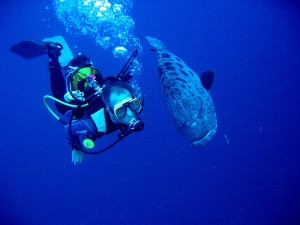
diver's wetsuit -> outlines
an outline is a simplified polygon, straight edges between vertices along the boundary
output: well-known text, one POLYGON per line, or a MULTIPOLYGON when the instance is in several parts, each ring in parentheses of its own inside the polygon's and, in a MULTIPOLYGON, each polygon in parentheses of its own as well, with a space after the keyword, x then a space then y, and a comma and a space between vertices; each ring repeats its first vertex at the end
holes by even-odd
MULTIPOLYGON (((49 65, 50 76, 50 80, 51 90, 54 97, 62 101, 64 100, 64 96, 66 92, 65 80, 61 70, 61 67, 59 62, 58 59, 51 59, 49 65)), ((61 114, 65 114, 70 109, 66 106, 57 102, 55 102, 55 105, 57 109, 61 114)))
MULTIPOLYGON (((90 116, 92 114, 96 112, 102 108, 105 108, 105 104, 103 102, 101 97, 90 103, 88 107, 83 110, 75 113, 77 119, 71 129, 75 132, 78 127, 83 128, 80 124, 77 127, 76 122, 84 121, 89 124, 89 128, 94 131, 92 136, 94 140, 101 137, 105 134, 110 134, 117 130, 121 130, 124 128, 121 124, 117 124, 113 123, 108 112, 104 110, 105 115, 106 127, 106 131, 105 133, 97 131, 97 128, 90 116)), ((54 97, 60 100, 64 101, 64 97, 66 90, 65 78, 61 70, 61 67, 59 63, 58 59, 51 59, 49 64, 50 78, 51 90, 54 97)), ((56 107, 58 111, 62 114, 66 114, 70 109, 70 108, 62 104, 55 102, 56 107)), ((74 143, 78 143, 77 135, 73 135, 73 138, 70 137, 68 127, 70 125, 66 125, 66 130, 67 136, 69 136, 68 140, 73 147, 75 147, 74 143)), ((83 90, 83 85, 80 89, 80 82, 78 85, 79 89, 85 93, 85 96, 88 96, 94 92, 91 88, 89 91, 83 90)), ((96 78, 97 82, 102 86, 104 81, 100 72, 96 78)))

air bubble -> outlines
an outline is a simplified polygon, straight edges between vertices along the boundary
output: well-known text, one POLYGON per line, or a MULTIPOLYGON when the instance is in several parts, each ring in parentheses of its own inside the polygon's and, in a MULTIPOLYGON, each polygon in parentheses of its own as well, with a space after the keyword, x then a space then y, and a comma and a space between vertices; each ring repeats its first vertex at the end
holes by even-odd
POLYGON ((126 48, 122 46, 117 46, 119 47, 116 47, 113 49, 113 53, 116 58, 122 57, 126 56, 127 52, 128 52, 126 48))

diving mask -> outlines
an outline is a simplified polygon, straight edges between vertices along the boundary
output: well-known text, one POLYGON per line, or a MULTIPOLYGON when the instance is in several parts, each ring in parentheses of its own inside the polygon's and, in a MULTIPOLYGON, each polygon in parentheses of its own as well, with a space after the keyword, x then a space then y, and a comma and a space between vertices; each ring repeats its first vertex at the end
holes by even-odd
POLYGON ((121 104, 116 106, 113 110, 114 114, 118 119, 123 118, 127 115, 126 114, 127 108, 128 108, 133 111, 137 113, 138 113, 142 110, 142 106, 138 98, 134 98, 121 104))

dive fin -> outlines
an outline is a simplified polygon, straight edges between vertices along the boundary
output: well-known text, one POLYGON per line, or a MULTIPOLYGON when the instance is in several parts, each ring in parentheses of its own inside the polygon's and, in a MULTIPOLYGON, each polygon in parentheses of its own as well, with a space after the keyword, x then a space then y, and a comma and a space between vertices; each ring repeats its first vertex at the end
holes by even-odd
POLYGON ((201 74, 200 79, 202 83, 202 86, 208 91, 210 90, 213 84, 214 80, 214 72, 210 70, 207 70, 205 71, 201 74))
POLYGON ((59 61, 61 66, 63 67, 67 66, 71 59, 73 59, 73 54, 65 39, 64 40, 63 36, 58 35, 53 37, 43 39, 43 42, 50 42, 62 44, 63 48, 61 51, 61 55, 59 57, 59 61))
POLYGON ((48 52, 46 52, 46 47, 44 43, 40 43, 35 41, 29 40, 25 40, 13 45, 10 49, 10 51, 26 59, 31 59, 39 56, 44 55, 48 52))
POLYGON ((47 54, 49 43, 58 43, 62 45, 63 49, 61 50, 61 54, 59 57, 59 61, 62 67, 67 66, 69 62, 73 57, 72 51, 65 40, 62 36, 53 36, 55 37, 45 38, 42 42, 38 42, 31 40, 25 40, 18 43, 14 45, 10 48, 10 51, 26 59, 32 59, 43 55, 47 55, 47 54))

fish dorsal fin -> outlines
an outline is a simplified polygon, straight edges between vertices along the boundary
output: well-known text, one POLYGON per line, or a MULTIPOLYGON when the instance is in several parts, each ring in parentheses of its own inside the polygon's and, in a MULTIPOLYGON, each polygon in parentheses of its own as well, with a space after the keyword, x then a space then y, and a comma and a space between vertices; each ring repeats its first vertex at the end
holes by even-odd
POLYGON ((210 90, 213 84, 214 80, 214 72, 210 70, 207 70, 205 71, 201 74, 200 79, 202 83, 202 86, 208 91, 210 90))

